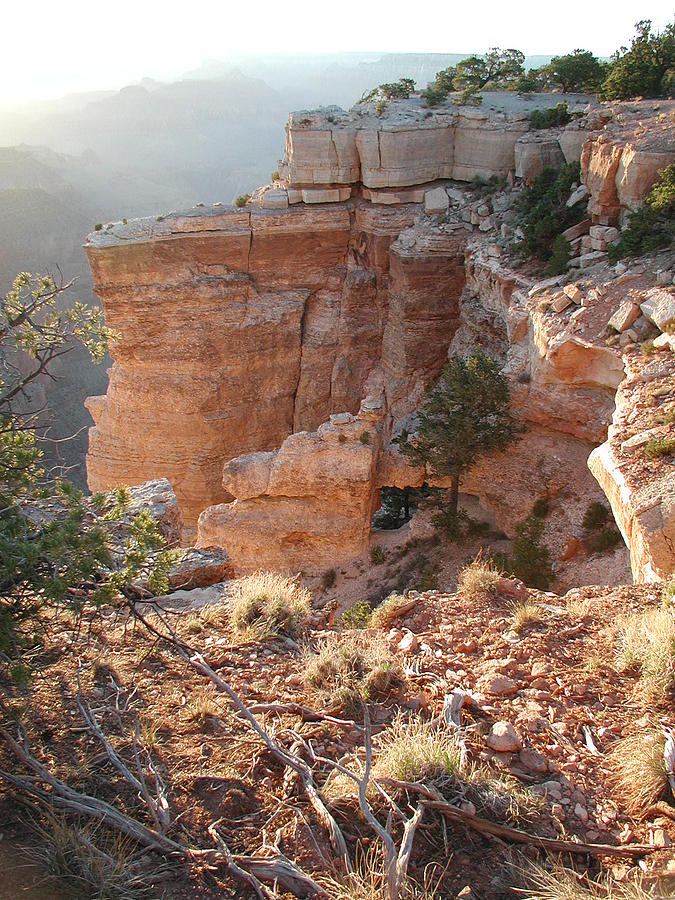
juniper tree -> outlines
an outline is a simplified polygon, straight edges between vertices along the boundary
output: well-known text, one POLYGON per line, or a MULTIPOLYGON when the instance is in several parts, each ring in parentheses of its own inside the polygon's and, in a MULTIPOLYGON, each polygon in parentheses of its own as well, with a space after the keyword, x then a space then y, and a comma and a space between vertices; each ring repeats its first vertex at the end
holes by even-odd
POLYGON ((514 439, 520 429, 510 413, 508 384, 496 361, 480 350, 467 358, 453 356, 445 366, 438 380, 428 389, 418 412, 418 422, 415 434, 404 434, 399 443, 401 450, 414 465, 427 465, 434 476, 450 478, 450 513, 457 516, 460 480, 463 473, 484 453, 503 448, 514 439))

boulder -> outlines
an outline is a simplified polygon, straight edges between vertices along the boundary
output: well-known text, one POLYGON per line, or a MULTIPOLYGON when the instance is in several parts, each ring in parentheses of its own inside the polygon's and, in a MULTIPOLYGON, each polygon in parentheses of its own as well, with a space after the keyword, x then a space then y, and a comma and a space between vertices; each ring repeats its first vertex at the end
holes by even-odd
POLYGON ((424 212, 428 215, 444 213, 449 207, 449 198, 444 188, 439 187, 432 190, 426 191, 424 195, 424 212))
POLYGON ((622 333, 629 329, 640 316, 640 309, 638 305, 629 300, 627 300, 621 303, 608 322, 608 326, 617 332, 622 333))
POLYGON ((514 727, 509 722, 503 721, 498 721, 492 727, 486 738, 486 744, 492 750, 499 753, 506 753, 518 751, 522 745, 521 737, 514 727))
POLYGON ((660 288, 655 288, 647 292, 645 300, 640 304, 640 308, 645 317, 662 331, 664 331, 670 326, 675 324, 675 292, 660 288))

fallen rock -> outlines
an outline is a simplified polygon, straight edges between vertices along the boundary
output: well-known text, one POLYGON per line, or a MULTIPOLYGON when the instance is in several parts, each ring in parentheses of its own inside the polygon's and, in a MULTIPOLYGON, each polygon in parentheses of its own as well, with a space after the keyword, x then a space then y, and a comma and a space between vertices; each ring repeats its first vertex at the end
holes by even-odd
POLYGON ((226 580, 233 577, 233 569, 227 551, 223 548, 191 548, 185 551, 179 560, 172 565, 168 573, 169 586, 171 590, 190 590, 196 588, 206 587, 226 580))
POLYGON ((535 750, 525 749, 520 751, 519 758, 520 762, 527 770, 537 773, 543 773, 547 771, 548 765, 546 758, 543 754, 535 750))
POLYGON ((499 721, 494 724, 486 738, 486 743, 489 748, 496 752, 502 753, 515 752, 521 747, 522 743, 520 736, 512 724, 505 721, 499 721))
POLYGON ((449 199, 445 189, 439 187, 425 192, 424 199, 424 210, 427 215, 443 213, 449 208, 449 199))
POLYGON ((616 331, 622 333, 631 327, 636 320, 640 317, 640 307, 628 299, 622 303, 614 313, 609 320, 608 325, 616 331))
POLYGON ((486 677, 481 683, 481 688, 487 693, 495 695, 508 695, 516 693, 518 689, 518 684, 508 676, 504 675, 496 674, 486 677))
POLYGON ((661 288, 655 288, 647 292, 645 300, 640 304, 640 308, 645 317, 662 331, 675 322, 675 293, 661 288))

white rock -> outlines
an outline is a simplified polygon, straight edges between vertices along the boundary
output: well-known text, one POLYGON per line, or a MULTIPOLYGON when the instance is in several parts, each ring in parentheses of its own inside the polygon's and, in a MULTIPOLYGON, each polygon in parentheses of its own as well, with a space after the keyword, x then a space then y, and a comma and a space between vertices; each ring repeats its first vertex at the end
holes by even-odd
POLYGON ((440 187, 425 192, 424 199, 424 212, 429 215, 443 213, 449 208, 449 198, 447 193, 444 188, 440 187))
POLYGON ((573 207, 574 205, 585 198, 588 194, 588 190, 586 185, 582 184, 572 193, 566 203, 566 206, 569 208, 573 207))
POLYGON ((659 288, 655 288, 647 292, 646 299, 640 305, 642 312, 648 320, 658 327, 661 331, 665 331, 667 327, 675 322, 675 293, 659 288))

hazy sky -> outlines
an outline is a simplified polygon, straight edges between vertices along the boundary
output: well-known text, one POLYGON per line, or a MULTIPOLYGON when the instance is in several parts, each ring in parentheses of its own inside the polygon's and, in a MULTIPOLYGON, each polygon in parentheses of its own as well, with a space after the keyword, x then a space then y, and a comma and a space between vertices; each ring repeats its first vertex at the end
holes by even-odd
POLYGON ((454 1, 440 0, 273 0, 56 0, 4 0, 2 12, 2 36, 0 40, 0 103, 98 88, 117 88, 141 77, 174 78, 207 58, 226 58, 235 53, 313 53, 347 51, 414 52, 481 52, 491 46, 514 47, 528 54, 560 54, 581 46, 605 57, 631 39, 638 18, 652 18, 655 27, 661 28, 673 17, 672 0, 647 0, 642 4, 627 0, 544 2, 508 0, 454 1))

